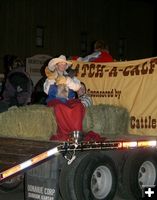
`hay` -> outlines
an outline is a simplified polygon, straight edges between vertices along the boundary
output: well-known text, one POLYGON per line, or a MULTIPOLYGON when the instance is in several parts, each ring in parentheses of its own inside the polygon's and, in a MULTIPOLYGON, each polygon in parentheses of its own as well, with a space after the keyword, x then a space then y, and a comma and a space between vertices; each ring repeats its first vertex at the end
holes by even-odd
POLYGON ((0 134, 1 136, 10 137, 15 137, 28 139, 45 140, 49 140, 50 136, 55 133, 56 133, 56 123, 52 109, 47 107, 43 105, 28 105, 30 106, 16 107, 12 107, 7 111, 0 114, 0 134))
POLYGON ((92 106, 88 108, 87 109, 83 124, 84 130, 88 132, 88 131, 92 130, 103 135, 119 135, 128 134, 129 118, 129 114, 126 108, 118 106, 108 105, 95 105, 97 106, 92 106))
MULTIPOLYGON (((15 137, 28 139, 41 140, 49 140, 50 136, 56 133, 57 126, 54 114, 52 109, 46 106, 42 105, 28 105, 30 106, 16 107, 12 107, 7 111, 0 114, 0 135, 7 137, 15 137)), ((125 108, 111 105, 99 105, 95 106, 92 106, 87 109, 85 117, 83 123, 83 129, 87 132, 92 130, 103 135, 122 135, 128 133, 129 115, 125 108)))

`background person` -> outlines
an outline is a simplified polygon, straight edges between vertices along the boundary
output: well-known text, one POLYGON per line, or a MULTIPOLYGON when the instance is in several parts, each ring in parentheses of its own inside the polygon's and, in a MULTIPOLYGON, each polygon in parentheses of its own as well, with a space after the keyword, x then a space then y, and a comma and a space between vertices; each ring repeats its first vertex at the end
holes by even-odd
POLYGON ((9 107, 14 106, 23 106, 31 103, 31 98, 33 90, 33 83, 28 73, 26 73, 25 68, 24 62, 21 59, 17 58, 13 61, 13 64, 10 69, 10 72, 7 74, 2 93, 2 99, 0 102, 0 112, 2 112, 8 110, 9 107))
POLYGON ((77 59, 78 61, 91 62, 112 62, 114 61, 112 57, 109 52, 109 51, 103 40, 97 40, 94 44, 94 52, 91 54, 83 58, 81 58, 81 57, 77 59))

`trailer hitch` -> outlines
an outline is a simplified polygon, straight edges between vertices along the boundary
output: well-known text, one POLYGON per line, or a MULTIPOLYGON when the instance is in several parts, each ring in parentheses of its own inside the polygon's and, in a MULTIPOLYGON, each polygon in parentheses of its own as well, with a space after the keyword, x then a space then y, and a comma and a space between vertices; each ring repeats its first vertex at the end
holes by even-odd
POLYGON ((68 161, 68 165, 70 165, 76 158, 76 150, 81 142, 83 141, 83 132, 79 131, 74 131, 69 135, 71 136, 70 139, 73 143, 73 147, 71 152, 69 151, 68 153, 68 148, 69 146, 66 142, 64 146, 65 151, 64 154, 64 158, 68 161))

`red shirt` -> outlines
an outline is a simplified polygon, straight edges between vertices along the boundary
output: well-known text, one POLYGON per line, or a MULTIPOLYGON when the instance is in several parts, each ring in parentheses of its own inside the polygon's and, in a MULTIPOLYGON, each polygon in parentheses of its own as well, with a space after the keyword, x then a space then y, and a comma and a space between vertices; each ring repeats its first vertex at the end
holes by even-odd
POLYGON ((106 51, 101 51, 101 53, 98 58, 93 59, 92 62, 113 62, 113 59, 111 55, 106 51))

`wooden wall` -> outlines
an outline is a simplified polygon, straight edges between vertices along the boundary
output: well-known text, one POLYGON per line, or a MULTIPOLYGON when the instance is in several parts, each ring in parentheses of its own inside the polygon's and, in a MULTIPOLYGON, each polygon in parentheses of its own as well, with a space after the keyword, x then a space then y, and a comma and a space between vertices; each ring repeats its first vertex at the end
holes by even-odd
POLYGON ((36 54, 48 54, 54 56, 64 54, 68 56, 73 55, 84 55, 90 52, 92 42, 98 39, 103 39, 109 44, 110 51, 114 58, 119 59, 121 49, 124 58, 129 59, 135 59, 147 57, 151 57, 153 53, 154 11, 153 4, 141 1, 127 0, 99 0, 95 1, 87 0, 9 0, 0 0, 0 70, 3 71, 3 56, 9 54, 17 55, 23 58, 29 57, 36 54), (36 47, 36 27, 43 27, 44 33, 43 47, 36 47))

